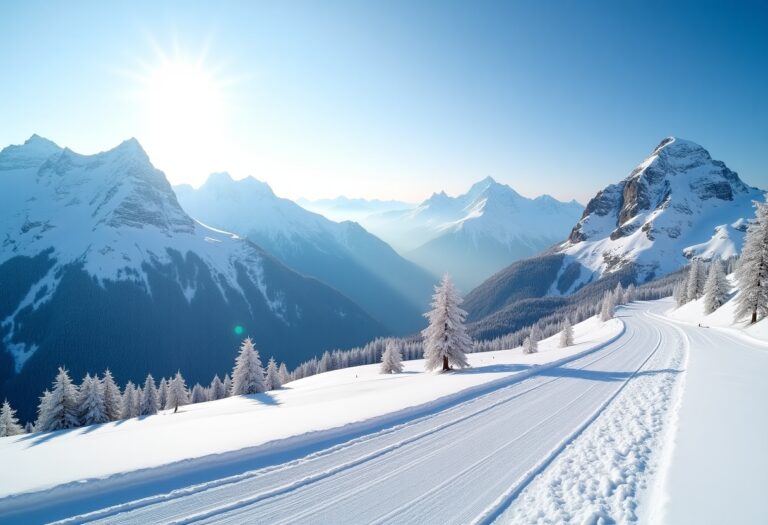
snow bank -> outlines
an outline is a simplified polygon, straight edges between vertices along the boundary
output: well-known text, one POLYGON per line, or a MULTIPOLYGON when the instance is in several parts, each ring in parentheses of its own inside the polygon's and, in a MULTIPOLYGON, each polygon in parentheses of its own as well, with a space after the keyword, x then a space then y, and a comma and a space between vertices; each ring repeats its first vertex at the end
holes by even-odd
POLYGON ((423 372, 423 360, 405 362, 404 374, 380 375, 378 364, 334 371, 296 381, 277 391, 259 395, 238 397, 183 407, 178 414, 162 412, 158 415, 73 430, 0 439, 0 462, 6 470, 16 474, 0 478, 0 498, 23 493, 35 492, 74 482, 80 485, 91 479, 98 479, 202 457, 237 451, 292 438, 323 439, 323 430, 331 430, 429 404, 490 383, 528 375, 540 365, 559 363, 590 351, 623 333, 623 324, 618 319, 604 323, 592 318, 575 326, 575 345, 565 349, 557 348, 557 336, 541 341, 538 354, 524 355, 521 348, 469 355, 472 373, 431 374, 423 372))

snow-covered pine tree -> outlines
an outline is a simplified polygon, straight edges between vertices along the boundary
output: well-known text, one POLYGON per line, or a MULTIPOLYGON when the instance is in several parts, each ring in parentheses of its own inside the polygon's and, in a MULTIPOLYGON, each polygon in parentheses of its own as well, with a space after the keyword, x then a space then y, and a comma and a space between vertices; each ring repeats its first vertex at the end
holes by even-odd
POLYGON ((99 379, 86 374, 80 386, 78 400, 80 425, 85 426, 104 423, 109 421, 105 406, 104 399, 103 385, 99 379))
POLYGON ((691 261, 686 286, 686 297, 687 301, 697 300, 703 295, 704 289, 704 284, 706 276, 703 264, 699 259, 695 258, 691 261))
POLYGON ((179 407, 189 403, 189 396, 184 378, 178 370, 176 374, 169 384, 165 409, 173 409, 175 413, 179 407))
POLYGON ((224 391, 224 397, 228 397, 232 395, 232 383, 231 378, 229 374, 225 374, 224 381, 223 379, 224 391))
POLYGON ((291 377, 284 362, 281 362, 278 371, 281 386, 291 381, 291 377))
POLYGON ((255 348, 251 339, 247 337, 243 342, 240 349, 232 375, 232 395, 243 395, 261 393, 267 389, 264 380, 264 373, 258 352, 255 348))
POLYGON ((71 380, 65 368, 60 367, 53 383, 53 390, 44 392, 38 411, 38 419, 36 425, 36 430, 44 432, 73 428, 79 426, 77 389, 71 380))
POLYGON ((572 346, 574 343, 574 330, 570 320, 566 318, 560 335, 559 344, 561 348, 572 346))
POLYGON ((425 315, 429 321, 429 326, 423 330, 425 369, 430 370, 441 367, 442 371, 450 370, 452 366, 461 368, 470 366, 465 355, 472 350, 472 342, 466 331, 464 323, 467 313, 459 307, 463 300, 454 286, 450 277, 447 273, 442 279, 440 284, 436 286, 431 305, 433 309, 425 315))
POLYGON ((382 355, 380 369, 380 373, 384 374, 399 373, 403 372, 402 356, 400 346, 394 341, 391 340, 387 342, 385 350, 382 355))
POLYGON ((28 421, 24 427, 24 433, 29 434, 35 432, 35 428, 33 423, 28 421))
POLYGON ((128 381, 124 389, 122 397, 121 419, 129 419, 137 416, 138 412, 136 409, 136 386, 130 381, 128 381))
POLYGON ((149 373, 145 380, 139 413, 139 414, 144 416, 157 414, 160 405, 158 391, 153 376, 149 373))
POLYGON ((272 390, 279 389, 282 384, 280 380, 278 369, 276 362, 273 357, 270 357, 266 371, 265 382, 265 386, 267 390, 272 390))
POLYGON ((736 321, 748 315, 751 324, 768 315, 768 204, 762 203, 757 205, 756 218, 748 229, 744 246, 736 270, 736 275, 739 285, 740 293, 737 304, 736 315, 736 321))
POLYGON ((108 368, 104 373, 101 381, 103 389, 105 412, 109 421, 115 421, 120 419, 122 408, 122 397, 119 388, 115 382, 111 372, 108 368))
POLYGON ((532 327, 532 328, 529 334, 525 339, 523 343, 523 354, 530 354, 538 352, 538 342, 541 340, 542 336, 541 330, 537 324, 532 327))
POLYGON ((600 317, 601 321, 607 321, 613 318, 615 309, 613 293, 607 291, 604 295, 601 306, 600 317))
POLYGON ((715 311, 727 301, 729 293, 729 286, 726 277, 722 261, 719 259, 714 259, 711 263, 705 286, 704 297, 704 303, 705 313, 709 314, 715 311))
POLYGON ((169 381, 165 378, 161 378, 161 379, 158 385, 158 410, 164 409, 167 405, 168 393, 169 381))
POLYGON ((0 437, 12 436, 22 434, 24 431, 17 418, 16 417, 16 411, 14 411, 6 398, 0 408, 0 437))
POLYGON ((328 371, 332 369, 331 364, 331 357, 328 351, 325 351, 322 355, 318 363, 317 368, 317 373, 323 373, 328 371))
POLYGON ((210 400, 216 400, 223 399, 226 395, 224 385, 216 374, 213 379, 209 388, 209 396, 210 400))
POLYGON ((687 301, 687 280, 681 280, 674 285, 673 293, 673 297, 677 306, 679 307, 684 305, 687 301))
POLYGON ((204 388, 197 382, 193 387, 191 393, 191 403, 194 404, 201 403, 207 401, 207 399, 204 388))

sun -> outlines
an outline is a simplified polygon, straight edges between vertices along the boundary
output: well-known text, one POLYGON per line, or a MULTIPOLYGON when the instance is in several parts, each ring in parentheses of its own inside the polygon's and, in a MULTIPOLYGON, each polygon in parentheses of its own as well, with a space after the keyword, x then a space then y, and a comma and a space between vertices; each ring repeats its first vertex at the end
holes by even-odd
POLYGON ((228 131, 229 106, 226 94, 226 84, 201 62, 162 58, 142 74, 138 91, 142 128, 141 140, 144 144, 155 166, 165 171, 171 180, 200 181, 215 169, 217 160, 222 152, 222 143, 228 131))

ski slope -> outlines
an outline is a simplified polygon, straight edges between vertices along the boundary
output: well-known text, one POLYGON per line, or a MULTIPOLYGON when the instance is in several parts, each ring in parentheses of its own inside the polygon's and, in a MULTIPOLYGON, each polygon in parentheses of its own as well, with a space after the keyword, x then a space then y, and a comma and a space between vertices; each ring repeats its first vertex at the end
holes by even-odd
MULTIPOLYGON (((85 492, 66 486, 49 491, 51 501, 0 499, 0 520, 4 523, 33 523, 60 519, 64 523, 612 523, 682 523, 693 517, 695 523, 759 522, 762 515, 760 492, 768 481, 764 440, 768 417, 749 408, 768 391, 754 376, 768 372, 768 350, 761 343, 669 319, 670 300, 632 304, 617 311, 625 329, 619 336, 546 366, 536 366, 467 388, 441 402, 352 432, 289 443, 258 460, 221 455, 194 460, 198 470, 168 466, 142 470, 127 483, 111 485, 93 479, 85 492)), ((485 368, 520 371, 520 365, 485 362, 452 377, 470 377, 485 368)), ((330 395, 327 386, 317 388, 316 396, 330 395)))

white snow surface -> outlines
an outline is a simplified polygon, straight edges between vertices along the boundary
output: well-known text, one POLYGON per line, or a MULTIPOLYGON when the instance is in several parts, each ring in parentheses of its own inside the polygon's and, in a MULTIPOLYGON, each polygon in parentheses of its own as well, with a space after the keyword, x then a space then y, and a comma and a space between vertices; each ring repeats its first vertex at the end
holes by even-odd
MULTIPOLYGON (((576 224, 584 240, 564 242, 558 249, 567 256, 562 268, 575 261, 586 268, 565 293, 569 293, 599 275, 615 271, 630 263, 636 264, 641 279, 663 276, 682 267, 694 256, 707 260, 717 257, 726 258, 739 253, 743 245, 747 221, 754 216, 753 202, 765 200, 765 191, 746 185, 720 161, 713 160, 707 150, 695 143, 670 136, 620 184, 612 184, 602 190, 594 200, 601 202, 603 210, 593 210, 576 224), (628 204, 623 201, 628 186, 633 186, 647 201, 647 207, 641 206, 619 225, 619 213, 628 204), (730 194, 730 198, 716 198, 719 192, 730 194)), ((553 287, 551 293, 560 293, 553 287)))

